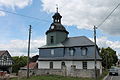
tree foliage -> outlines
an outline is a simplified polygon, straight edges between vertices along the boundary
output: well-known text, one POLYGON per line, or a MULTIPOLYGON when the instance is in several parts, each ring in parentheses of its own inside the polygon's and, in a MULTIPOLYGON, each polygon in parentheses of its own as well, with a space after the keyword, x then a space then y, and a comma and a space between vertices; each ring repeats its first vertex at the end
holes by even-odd
POLYGON ((13 58, 12 56, 14 63, 12 67, 13 68, 13 72, 17 73, 20 68, 21 67, 25 67, 23 66, 27 65, 27 56, 19 56, 21 57, 17 56, 14 56, 13 58))
POLYGON ((118 58, 116 54, 116 50, 115 52, 112 48, 108 47, 109 48, 102 48, 101 51, 100 55, 102 59, 102 66, 108 69, 109 68, 114 65, 115 65, 118 60, 118 58))

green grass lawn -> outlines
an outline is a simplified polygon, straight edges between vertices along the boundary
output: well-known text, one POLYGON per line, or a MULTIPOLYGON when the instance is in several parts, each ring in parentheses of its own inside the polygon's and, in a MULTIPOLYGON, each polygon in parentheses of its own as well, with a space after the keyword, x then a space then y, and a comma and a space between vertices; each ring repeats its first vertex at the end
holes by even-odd
POLYGON ((26 78, 16 79, 18 78, 10 79, 11 80, 95 80, 92 78, 81 78, 71 77, 67 77, 54 75, 49 75, 45 76, 33 76, 28 79, 26 78))
MULTIPOLYGON (((33 76, 28 79, 26 78, 19 78, 21 79, 15 78, 9 80, 96 80, 94 78, 85 78, 71 77, 67 77, 54 75, 47 75, 45 76, 33 76)), ((103 80, 103 79, 108 73, 108 71, 104 71, 103 73, 97 80, 103 80)))

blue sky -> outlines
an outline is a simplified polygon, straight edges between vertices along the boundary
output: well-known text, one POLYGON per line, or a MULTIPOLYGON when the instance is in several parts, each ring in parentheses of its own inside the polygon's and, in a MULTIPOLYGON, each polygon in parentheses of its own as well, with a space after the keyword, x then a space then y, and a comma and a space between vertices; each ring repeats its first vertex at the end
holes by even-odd
MULTIPOLYGON (((69 32, 69 36, 71 37, 78 36, 86 36, 91 39, 93 38, 93 26, 96 25, 96 26, 100 24, 104 19, 111 11, 120 1, 120 0, 114 0, 116 1, 111 0, 107 0, 102 3, 103 0, 99 1, 95 0, 69 0, 0 0, 0 9, 20 14, 37 18, 41 19, 39 20, 38 20, 31 18, 24 17, 12 14, 2 11, 0 11, 0 38, 1 36, 0 45, 0 50, 9 50, 12 55, 12 56, 16 56, 27 55, 27 47, 28 31, 29 25, 32 25, 32 32, 31 51, 31 55, 35 55, 39 53, 37 48, 45 44, 45 33, 48 29, 49 28, 51 23, 52 23, 52 16, 56 11, 56 5, 57 3, 59 7, 59 11, 62 16, 62 23, 66 28, 69 32)), ((97 43, 99 47, 107 47, 109 46, 116 50, 118 55, 120 52, 120 25, 120 7, 118 7, 115 12, 111 15, 105 23, 97 29, 97 43)))

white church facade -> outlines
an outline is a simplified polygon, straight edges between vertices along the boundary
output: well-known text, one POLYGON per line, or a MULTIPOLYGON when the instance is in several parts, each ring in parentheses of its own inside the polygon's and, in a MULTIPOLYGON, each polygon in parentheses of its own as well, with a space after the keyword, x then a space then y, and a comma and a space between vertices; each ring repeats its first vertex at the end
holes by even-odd
MULTIPOLYGON (((53 15, 53 22, 50 26, 49 30, 47 30, 46 34, 47 38, 46 45, 43 46, 39 48, 38 68, 38 72, 36 74, 44 75, 45 74, 51 74, 67 76, 80 77, 94 77, 95 75, 95 60, 94 62, 95 56, 94 57, 95 48, 95 44, 91 40, 84 36, 70 37, 68 37, 69 32, 65 29, 65 27, 61 24, 61 20, 62 16, 57 12, 53 15)), ((96 51, 97 69, 97 74, 98 76, 102 74, 102 66, 101 62, 102 60, 100 56, 99 55, 99 50, 97 46, 96 47, 96 51)))

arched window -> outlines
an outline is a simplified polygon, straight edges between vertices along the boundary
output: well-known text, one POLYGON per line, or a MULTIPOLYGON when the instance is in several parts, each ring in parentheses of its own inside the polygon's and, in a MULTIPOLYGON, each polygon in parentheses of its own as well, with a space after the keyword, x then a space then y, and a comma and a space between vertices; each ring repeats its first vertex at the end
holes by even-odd
POLYGON ((62 62, 61 65, 64 66, 65 66, 65 62, 62 62))
POLYGON ((61 68, 65 67, 65 62, 62 62, 61 64, 61 68))
POLYGON ((53 69, 53 62, 50 62, 50 69, 53 69))

